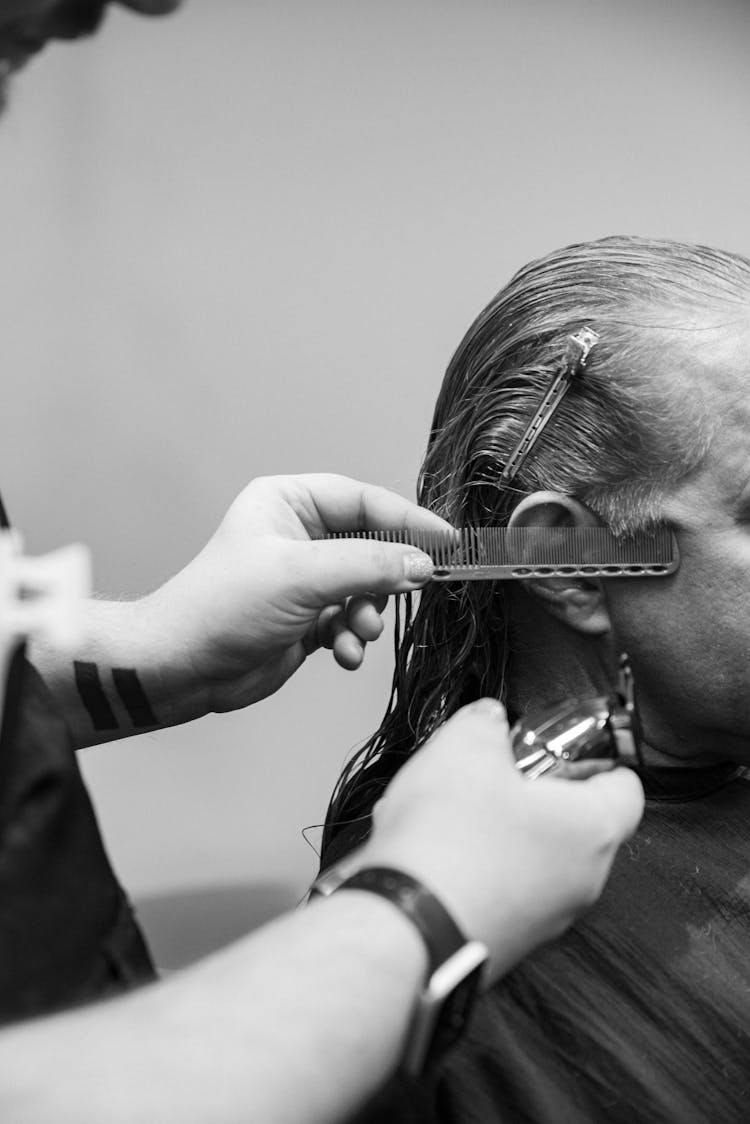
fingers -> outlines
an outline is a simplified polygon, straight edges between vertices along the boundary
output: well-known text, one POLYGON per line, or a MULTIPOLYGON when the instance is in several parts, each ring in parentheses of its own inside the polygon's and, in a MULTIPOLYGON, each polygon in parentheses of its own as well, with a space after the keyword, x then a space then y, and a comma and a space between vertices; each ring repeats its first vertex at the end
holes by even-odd
POLYGON ((498 813, 501 821, 507 792, 514 781, 523 782, 512 765, 512 755, 502 752, 510 746, 506 710, 497 700, 485 698, 465 706, 448 718, 401 768, 379 802, 379 817, 397 815, 399 807, 405 814, 405 825, 413 824, 416 811, 428 818, 448 809, 452 831, 460 819, 468 814, 473 828, 489 810, 493 821, 498 813))
POLYGON ((311 474, 298 477, 297 481, 307 489, 317 517, 317 527, 307 529, 309 533, 318 535, 333 531, 412 529, 430 531, 451 530, 450 525, 433 513, 385 488, 359 482, 347 477, 333 474, 311 474))
POLYGON ((364 593, 390 594, 418 589, 431 578, 434 567, 428 555, 406 544, 350 539, 329 540, 324 537, 330 532, 402 530, 452 532, 452 528, 440 517, 388 490, 332 474, 260 477, 249 484, 232 504, 219 529, 224 538, 242 544, 250 536, 276 542, 279 551, 290 548, 282 568, 299 606, 312 610, 364 593))
POLYGON ((515 772, 510 744, 507 714, 502 704, 494 698, 483 698, 461 708, 438 728, 420 752, 441 753, 451 757, 459 753, 463 755, 490 752, 494 763, 502 763, 511 773, 515 772))
POLYGON ((510 741, 507 713, 501 701, 491 697, 484 697, 462 707, 439 729, 451 731, 451 736, 459 737, 464 741, 482 748, 489 745, 494 754, 514 768, 514 761, 510 741))
POLYGON ((353 540, 325 540, 296 544, 300 582, 304 581, 305 594, 311 606, 321 608, 335 602, 342 602, 349 597, 365 594, 388 594, 412 591, 421 587, 431 577, 434 567, 428 555, 408 545, 353 540))
POLYGON ((467 736, 474 730, 483 737, 489 736, 492 738, 493 744, 497 743, 498 727, 507 727, 507 713, 502 703, 497 699, 490 697, 484 697, 462 707, 442 726, 441 730, 461 731, 462 736, 467 736))
POLYGON ((365 649, 365 643, 353 632, 342 627, 335 636, 331 645, 335 661, 345 670, 357 670, 361 665, 364 659, 365 649))
POLYGON ((386 595, 352 597, 347 604, 345 613, 347 626, 353 632, 364 642, 374 641, 381 635, 384 626, 381 615, 389 601, 386 595))
POLYGON ((608 772, 599 774, 580 783, 588 794, 594 797, 598 808, 620 843, 636 831, 644 810, 644 797, 643 788, 639 779, 633 771, 627 768, 620 767, 608 772))
POLYGON ((459 751, 464 762, 468 762, 468 755, 490 751, 496 776, 500 779, 498 769, 502 771, 502 785, 516 784, 532 785, 537 792, 554 793, 554 802, 558 808, 561 826, 569 824, 572 815, 579 824, 587 822, 596 827, 614 850, 636 831, 644 810, 644 794, 640 780, 632 770, 620 766, 585 779, 567 780, 555 777, 534 782, 525 781, 517 771, 511 745, 506 712, 501 703, 494 699, 484 698, 462 708, 439 728, 421 752, 446 754, 446 763, 459 751))
POLYGON ((382 633, 384 626, 381 615, 389 601, 385 595, 352 597, 345 606, 328 606, 320 613, 312 640, 305 645, 308 654, 320 646, 332 649, 336 662, 346 670, 356 670, 363 661, 366 644, 377 639, 382 633))

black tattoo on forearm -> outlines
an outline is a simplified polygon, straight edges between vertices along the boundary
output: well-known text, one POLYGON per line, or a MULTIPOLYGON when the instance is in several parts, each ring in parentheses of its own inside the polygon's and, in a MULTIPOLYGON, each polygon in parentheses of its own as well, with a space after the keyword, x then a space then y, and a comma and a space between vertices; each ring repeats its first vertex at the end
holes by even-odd
POLYGON ((135 670, 130 669, 112 668, 112 676, 115 687, 135 727, 140 728, 157 725, 157 721, 135 670))
MULTIPOLYGON (((76 685, 83 705, 90 717, 95 729, 101 731, 111 731, 119 728, 119 724, 103 687, 97 665, 92 662, 74 661, 74 670, 76 685)), ((155 716, 135 670, 131 669, 113 668, 111 673, 115 689, 135 728, 142 729, 159 725, 155 716)))
POLYGON ((74 661, 75 680, 81 700, 91 719, 95 729, 102 731, 118 729, 118 724, 116 718, 102 687, 97 665, 92 662, 74 661))

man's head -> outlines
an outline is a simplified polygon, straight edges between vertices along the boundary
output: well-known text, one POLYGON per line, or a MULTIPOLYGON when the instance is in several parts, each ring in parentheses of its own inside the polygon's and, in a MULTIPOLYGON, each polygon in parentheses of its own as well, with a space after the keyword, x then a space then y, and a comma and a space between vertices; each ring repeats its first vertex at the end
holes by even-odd
MULTIPOLYGON (((22 66, 49 41, 55 39, 70 39, 93 33, 100 23, 110 0, 0 0, 0 98, 3 97, 8 75, 22 66)), ((114 0, 142 14, 158 15, 174 10, 181 0, 114 0)))
POLYGON ((713 436, 711 389, 701 375, 726 333, 728 322, 745 323, 750 309, 750 262, 733 255, 702 247, 634 238, 612 238, 562 249, 520 270, 473 323, 451 361, 437 402, 430 441, 421 476, 420 500, 449 517, 469 522, 506 521, 521 499, 539 490, 555 490, 577 497, 616 532, 631 531, 660 519, 662 496, 701 461, 713 436), (574 386, 510 487, 503 485, 499 475, 561 361, 569 336, 588 324, 600 335, 582 378, 574 386))
POLYGON ((407 754, 460 705, 487 694, 504 699, 512 716, 567 696, 606 693, 614 684, 618 655, 627 650, 635 670, 637 698, 648 742, 658 753, 710 760, 720 756, 750 761, 750 261, 708 248, 635 238, 613 238, 563 249, 522 269, 475 320, 451 361, 440 393, 419 485, 419 501, 458 525, 605 524, 620 535, 666 523, 677 533, 682 561, 676 574, 668 578, 433 583, 422 594, 416 615, 407 609, 390 708, 379 731, 346 772, 332 806, 335 812, 359 786, 360 766, 385 749, 407 754), (583 372, 575 381, 510 485, 504 484, 501 473, 560 365, 569 336, 589 325, 600 337, 583 372))
POLYGON ((750 534, 750 468, 748 386, 750 379, 750 261, 705 247, 629 238, 614 238, 561 250, 521 270, 475 321, 453 357, 440 393, 420 482, 420 501, 456 523, 520 524, 601 522, 624 534, 665 522, 676 530, 683 558, 679 573, 670 579, 597 581, 559 579, 513 585, 474 583, 428 590, 414 625, 412 664, 421 665, 419 698, 449 710, 476 694, 498 694, 518 711, 566 693, 606 688, 619 652, 627 649, 633 661, 648 739, 667 753, 729 752, 750 761, 750 534), (568 336, 587 325, 600 336, 587 364, 509 487, 500 475, 560 363, 568 336), (429 656, 418 656, 419 644, 429 644, 429 656))

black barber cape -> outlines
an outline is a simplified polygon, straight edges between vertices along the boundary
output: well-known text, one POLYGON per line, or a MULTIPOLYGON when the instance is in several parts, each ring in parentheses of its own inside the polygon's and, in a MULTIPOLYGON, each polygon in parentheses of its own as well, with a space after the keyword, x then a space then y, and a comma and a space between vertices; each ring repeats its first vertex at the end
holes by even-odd
POLYGON ((153 965, 126 898, 116 880, 105 853, 92 806, 82 780, 70 738, 41 679, 19 652, 12 663, 0 741, 0 1021, 4 1022, 109 995, 154 977, 153 965))
MULTIPOLYGON (((562 938, 537 951, 480 999, 467 1034, 429 1078, 413 1084, 396 1078, 356 1120, 361 1124, 726 1124, 750 1122, 750 782, 742 771, 730 766, 706 770, 657 770, 647 788, 651 797, 638 834, 621 848, 610 879, 598 904, 562 938)), ((327 866, 362 839, 362 823, 343 826, 323 858, 327 866)), ((367 811, 351 807, 346 818, 367 811)))

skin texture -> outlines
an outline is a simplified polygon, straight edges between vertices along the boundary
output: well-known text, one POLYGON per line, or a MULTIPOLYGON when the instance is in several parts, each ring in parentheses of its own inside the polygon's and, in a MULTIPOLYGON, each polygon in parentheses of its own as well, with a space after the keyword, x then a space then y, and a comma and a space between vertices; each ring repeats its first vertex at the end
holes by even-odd
MULTIPOLYGON (((391 904, 366 892, 345 890, 284 917, 185 972, 126 997, 0 1032, 0 1119, 22 1124, 54 1121, 58 1124, 153 1124, 240 1124, 252 1120, 280 1124, 329 1124, 346 1119, 397 1065, 414 1000, 425 973, 425 948, 415 929, 391 904)), ((453 716, 401 770, 376 808, 373 834, 360 855, 363 865, 394 864, 418 877, 447 903, 468 936, 485 942, 491 957, 488 979, 496 978, 532 947, 562 931, 600 892, 619 843, 635 829, 644 802, 637 777, 622 768, 577 784, 548 778, 529 785, 514 770, 504 709, 493 700, 481 700, 453 716)))
MULTIPOLYGON (((413 1005, 424 978, 426 951, 414 928, 393 906, 368 893, 347 891, 275 922, 175 978, 125 997, 52 1018, 40 1018, 0 1032, 0 1120, 87 1124, 102 1121, 237 1122, 249 1119, 294 1124, 341 1121, 392 1072, 398 1062, 413 1005)), ((319 540, 324 530, 410 526, 445 528, 441 519, 392 493, 336 475, 261 478, 244 489, 203 551, 157 593, 130 606, 92 603, 88 656, 105 666, 136 666, 156 708, 159 684, 171 683, 172 721, 252 702, 281 685, 319 645, 329 644, 338 660, 351 644, 360 655, 386 593, 415 588, 427 578, 423 568, 413 577, 411 547, 379 542, 319 540)), ((505 711, 495 700, 483 700, 455 715, 399 773, 376 809, 374 832, 360 856, 363 865, 391 864, 418 877, 444 901, 467 936, 487 945, 493 979, 534 947, 564 930, 600 894, 618 846, 635 828, 644 802, 637 777, 619 769, 577 784, 553 779, 530 785, 514 769, 505 711)), ((75 734, 83 708, 70 687, 70 658, 33 651, 75 734)))
POLYGON ((74 651, 62 651, 35 639, 30 656, 64 713, 76 747, 135 733, 135 728, 110 688, 108 698, 118 722, 116 730, 96 731, 75 684, 73 660, 91 662, 103 668, 135 668, 159 725, 175 725, 214 711, 228 711, 256 702, 277 690, 319 648, 330 648, 338 665, 352 671, 361 665, 367 643, 382 633, 381 616, 389 594, 417 590, 428 578, 432 568, 429 557, 403 544, 354 540, 322 540, 326 532, 409 527, 432 531, 450 530, 441 518, 389 491, 329 473, 255 479, 240 493, 206 547, 177 575, 152 594, 133 602, 88 601, 85 608, 84 642, 74 651))
MULTIPOLYGON (((300 1101, 307 1105, 304 1119, 328 1124, 345 1117, 396 1065, 425 964, 423 944, 397 910, 372 895, 349 893, 288 916, 176 979, 124 999, 4 1030, 0 1036, 0 1118, 17 1121, 211 1121, 268 1120, 301 1124, 300 1101)), ((205 711, 249 704, 279 687, 319 645, 328 645, 343 666, 357 666, 366 642, 378 635, 385 592, 418 586, 400 549, 378 550, 367 544, 320 544, 309 537, 326 528, 393 525, 395 498, 335 478, 264 483, 242 494, 205 550, 143 608, 100 607, 92 623, 89 655, 109 666, 139 666, 150 653, 154 687, 163 686, 170 721, 183 721, 205 711)), ((389 861, 424 878, 453 909, 467 934, 487 941, 496 975, 536 944, 558 933, 599 894, 620 841, 633 831, 643 808, 638 779, 620 770, 573 785, 553 780, 527 786, 514 771, 503 709, 490 700, 456 716, 400 774, 377 814, 373 840, 363 861, 389 861)), ((0 3, 0 81, 52 38, 73 38, 96 29, 107 5, 72 2, 0 3)), ((81 708, 70 687, 69 659, 37 651, 37 660, 74 729, 81 708)), ((132 0, 125 6, 154 15, 172 8, 171 2, 132 0)))
MULTIPOLYGON (((720 326, 695 332, 688 348, 664 360, 670 377, 679 379, 686 396, 699 396, 715 421, 712 443, 703 464, 667 497, 663 514, 676 532, 682 561, 676 574, 666 579, 532 584, 518 595, 516 633, 521 653, 515 667, 516 699, 523 709, 532 699, 588 690, 600 691, 612 682, 618 653, 626 650, 631 657, 643 727, 655 762, 706 764, 726 760, 750 764, 750 452, 747 439, 750 417, 747 389, 750 376, 750 316, 736 312, 720 326), (564 661, 548 656, 564 649, 575 658, 564 661)), ((537 514, 544 521, 566 518, 578 523, 586 522, 586 509, 571 511, 541 495, 537 514)))
POLYGON ((729 759, 750 763, 750 494, 750 453, 747 436, 750 426, 747 386, 750 379, 750 324, 737 325, 716 347, 724 352, 706 360, 702 373, 710 389, 710 402, 720 422, 704 466, 667 500, 666 515, 678 534, 681 557, 680 570, 660 588, 654 581, 640 591, 614 590, 609 602, 614 637, 632 653, 641 707, 653 744, 664 751, 701 760, 729 759))

